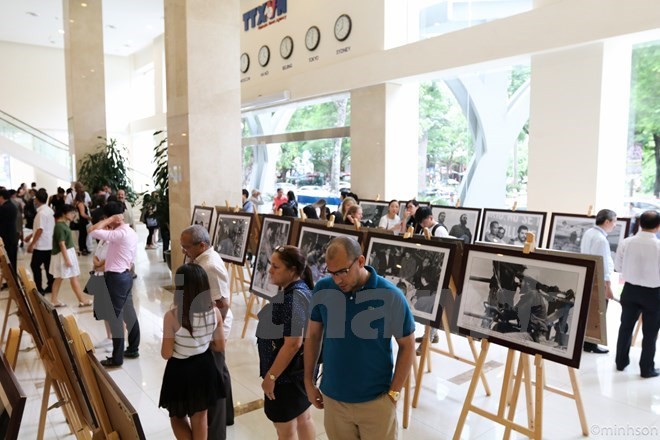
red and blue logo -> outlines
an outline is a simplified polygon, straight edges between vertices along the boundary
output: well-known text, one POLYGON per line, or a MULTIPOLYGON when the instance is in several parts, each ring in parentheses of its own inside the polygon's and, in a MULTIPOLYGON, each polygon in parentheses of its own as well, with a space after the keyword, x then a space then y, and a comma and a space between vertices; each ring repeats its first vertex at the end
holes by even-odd
POLYGON ((256 28, 260 29, 274 23, 282 20, 286 18, 287 8, 287 0, 270 0, 250 10, 243 14, 244 29, 246 32, 256 27, 256 28))

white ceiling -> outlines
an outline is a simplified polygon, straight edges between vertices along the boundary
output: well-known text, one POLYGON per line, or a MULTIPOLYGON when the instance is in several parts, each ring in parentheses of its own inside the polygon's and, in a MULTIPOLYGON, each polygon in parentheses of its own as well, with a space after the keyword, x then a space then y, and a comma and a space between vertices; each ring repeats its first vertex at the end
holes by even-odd
MULTIPOLYGON (((163 0, 103 0, 104 49, 106 54, 122 56, 127 56, 145 47, 164 31, 163 8, 163 0)), ((49 47, 64 48, 63 30, 63 9, 61 0, 0 0, 0 41, 12 42, 49 47)))

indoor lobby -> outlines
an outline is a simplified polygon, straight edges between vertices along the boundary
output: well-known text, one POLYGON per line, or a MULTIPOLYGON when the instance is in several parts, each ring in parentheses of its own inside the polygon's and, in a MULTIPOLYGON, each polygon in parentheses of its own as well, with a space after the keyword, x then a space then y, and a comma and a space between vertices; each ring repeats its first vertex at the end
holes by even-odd
MULTIPOLYGON (((657 113, 657 76, 640 74, 647 53, 660 67, 660 3, 656 0, 285 0, 57 0, 47 4, 32 0, 0 4, 0 142, 0 186, 11 188, 34 181, 50 193, 78 179, 81 161, 99 146, 99 138, 118 141, 136 194, 135 219, 144 194, 156 190, 154 147, 166 145, 172 268, 185 262, 178 234, 191 223, 194 206, 241 206, 241 189, 260 189, 265 201, 259 211, 268 215, 277 187, 296 192, 301 206, 325 198, 335 208, 340 189, 348 188, 365 200, 419 199, 437 205, 590 215, 605 207, 624 217, 637 215, 635 203, 659 209, 652 129, 660 124, 646 115, 657 113)), ((660 379, 639 377, 640 336, 632 348, 630 367, 618 373, 614 360, 622 306, 611 300, 606 310, 606 355, 582 352, 577 377, 586 424, 582 427, 575 399, 544 391, 542 439, 660 438, 660 379)), ((163 244, 145 249, 148 232, 144 222, 137 222, 138 242, 133 295, 142 333, 139 357, 107 372, 137 411, 146 439, 174 439, 168 413, 157 405, 166 363, 162 358, 163 316, 172 307, 172 272, 164 261, 163 244)), ((231 308, 235 319, 225 347, 237 417, 227 429, 227 439, 277 439, 276 430, 264 414, 255 319, 246 316, 247 295, 233 290, 231 308)), ((423 375, 417 407, 410 409, 408 427, 403 427, 405 398, 397 403, 399 439, 452 439, 473 377, 474 366, 431 352, 431 371, 423 375)), ((37 438, 46 374, 32 338, 23 334, 15 373, 27 397, 19 439, 37 438)), ((472 404, 488 411, 505 411, 500 396, 507 358, 507 348, 492 343, 483 369, 492 395, 478 383, 472 404)), ((67 281, 60 292, 60 315, 72 315, 96 345, 105 338, 105 329, 88 308, 80 308, 67 281)), ((462 428, 461 439, 505 438, 505 427, 471 412, 462 428)), ((48 410, 44 439, 74 438, 60 407, 48 410)), ((545 384, 567 391, 573 387, 567 366, 545 361, 545 384)), ((458 358, 475 358, 467 339, 453 333, 450 348, 443 332, 433 348, 453 350, 458 358)), ((527 424, 529 410, 522 390, 515 412, 516 423, 527 424)), ((311 409, 318 439, 326 439, 322 410, 311 409)), ((92 267, 91 256, 79 258, 83 286, 92 267)), ((20 248, 17 266, 29 269, 30 255, 20 248)), ((617 298, 623 285, 615 275, 613 290, 617 298)), ((18 327, 16 314, 9 315, 8 327, 18 327)), ((100 346, 95 353, 99 361, 109 354, 100 346)), ((416 336, 424 335, 424 326, 416 323, 416 336)), ((3 316, 7 302, 0 301, 3 316)))

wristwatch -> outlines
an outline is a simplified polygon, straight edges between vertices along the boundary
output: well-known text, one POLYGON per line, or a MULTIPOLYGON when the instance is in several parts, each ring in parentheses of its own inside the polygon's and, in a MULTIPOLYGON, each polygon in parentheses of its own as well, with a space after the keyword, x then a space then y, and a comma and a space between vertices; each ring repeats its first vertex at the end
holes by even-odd
POLYGON ((387 394, 394 402, 398 402, 398 401, 400 397, 400 393, 399 391, 389 390, 387 394))
POLYGON ((274 381, 278 378, 276 376, 271 373, 268 373, 268 377, 270 380, 274 381))

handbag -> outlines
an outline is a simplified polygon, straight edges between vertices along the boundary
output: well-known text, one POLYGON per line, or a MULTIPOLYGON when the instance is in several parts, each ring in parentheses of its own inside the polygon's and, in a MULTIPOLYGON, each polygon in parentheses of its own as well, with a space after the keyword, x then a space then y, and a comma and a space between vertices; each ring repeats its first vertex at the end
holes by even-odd
POLYGON ((156 218, 154 217, 147 217, 146 220, 146 226, 149 227, 158 227, 158 222, 156 218))
POLYGON ((98 293, 103 291, 103 289, 107 289, 105 281, 104 275, 96 275, 94 271, 90 271, 90 277, 85 286, 83 292, 90 295, 94 295, 98 293))

